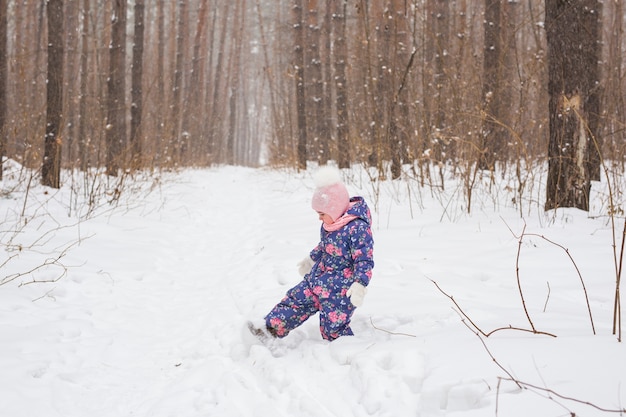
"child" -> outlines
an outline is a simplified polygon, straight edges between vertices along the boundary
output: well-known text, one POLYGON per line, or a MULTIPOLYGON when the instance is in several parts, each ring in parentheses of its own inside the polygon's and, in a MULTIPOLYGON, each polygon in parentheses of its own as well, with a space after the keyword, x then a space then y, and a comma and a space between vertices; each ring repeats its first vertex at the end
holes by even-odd
POLYGON ((362 197, 349 197, 348 191, 341 181, 339 171, 330 167, 323 167, 315 175, 315 189, 312 199, 312 208, 317 212, 322 223, 320 232, 321 238, 318 244, 303 261, 298 264, 299 271, 304 277, 302 281, 288 291, 285 296, 265 317, 265 329, 249 325, 251 332, 262 339, 285 337, 292 330, 299 326, 315 313, 320 312, 320 331, 323 338, 331 341, 346 335, 353 335, 350 325, 350 321, 356 307, 361 306, 374 268, 370 210, 362 197))

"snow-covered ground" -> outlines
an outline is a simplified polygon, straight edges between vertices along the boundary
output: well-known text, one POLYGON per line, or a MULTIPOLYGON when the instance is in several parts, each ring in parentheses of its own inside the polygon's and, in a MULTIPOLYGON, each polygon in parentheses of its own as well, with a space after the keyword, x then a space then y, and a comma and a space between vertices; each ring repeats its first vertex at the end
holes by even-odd
MULTIPOLYGON (((362 171, 344 172, 350 192, 364 196, 373 210, 376 265, 364 306, 356 310, 352 325, 356 335, 329 343, 320 338, 316 317, 269 348, 252 339, 244 327, 246 320, 261 318, 299 278, 295 264, 318 242, 319 222, 310 205, 313 172, 223 167, 161 175, 160 181, 125 191, 116 207, 102 205, 88 218, 79 219, 85 210, 69 179, 60 191, 43 188, 35 183, 10 191, 12 180, 3 181, 0 202, 0 266, 0 378, 0 415, 10 417, 44 417, 343 416, 602 416, 626 408, 626 348, 612 333, 615 280, 612 229, 608 218, 570 209, 546 213, 539 209, 516 208, 505 190, 497 199, 476 193, 470 216, 465 213, 462 190, 450 182, 444 191, 391 182, 371 185, 362 171)), ((617 221, 618 250, 623 223, 617 221)))

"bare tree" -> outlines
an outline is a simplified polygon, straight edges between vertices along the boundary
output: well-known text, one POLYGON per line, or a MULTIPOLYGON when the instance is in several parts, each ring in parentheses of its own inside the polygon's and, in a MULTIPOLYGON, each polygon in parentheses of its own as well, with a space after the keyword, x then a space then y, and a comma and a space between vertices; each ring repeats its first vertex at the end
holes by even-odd
POLYGON ((172 131, 171 136, 172 144, 176 150, 176 162, 180 163, 182 156, 186 153, 187 147, 186 138, 182 133, 182 95, 184 83, 184 63, 186 58, 185 49, 187 42, 187 23, 188 19, 187 12, 187 4, 185 0, 178 0, 177 5, 178 21, 176 31, 176 40, 175 65, 172 104, 172 131))
POLYGON ((482 102, 481 117, 482 121, 481 132, 481 150, 482 154, 479 163, 480 168, 493 170, 498 153, 498 149, 501 145, 500 128, 501 119, 500 115, 502 95, 501 96, 502 55, 501 4, 501 0, 485 0, 484 36, 482 102))
POLYGON ((63 0, 49 0, 47 4, 48 50, 47 83, 46 116, 46 131, 44 145, 44 155, 42 167, 42 176, 41 181, 43 185, 55 188, 60 188, 61 152, 61 140, 60 131, 62 119, 63 95, 63 64, 64 44, 63 37, 64 29, 63 0))
POLYGON ((596 151, 597 123, 599 112, 599 94, 598 90, 599 74, 598 56, 600 31, 601 0, 583 0, 576 2, 563 2, 559 0, 546 0, 546 28, 548 45, 550 137, 548 155, 549 168, 547 181, 546 210, 562 207, 574 207, 584 210, 589 210, 589 195, 591 184, 590 160, 596 151))
POLYGON ((346 23, 346 14, 347 2, 344 0, 333 1, 335 8, 332 14, 333 18, 333 29, 334 41, 333 58, 335 74, 336 107, 337 117, 337 141, 338 155, 337 159, 339 168, 348 168, 351 162, 348 117, 348 93, 346 72, 347 58, 346 23))
POLYGON ((7 21, 7 0, 0 0, 0 181, 3 177, 3 161, 5 154, 5 150, 7 141, 5 132, 6 128, 7 102, 7 64, 8 60, 7 39, 7 32, 8 28, 7 21))
POLYGON ((228 23, 228 19, 231 2, 229 1, 222 5, 221 25, 215 67, 208 79, 212 84, 213 94, 207 97, 211 99, 208 125, 209 133, 208 144, 209 156, 212 162, 219 160, 221 152, 220 146, 221 144, 220 138, 222 128, 223 106, 220 102, 223 95, 224 83, 222 78, 225 58, 228 23))
POLYGON ((70 0, 65 2, 64 10, 65 26, 64 73, 64 87, 63 110, 64 138, 63 149, 64 153, 63 160, 67 157, 68 163, 74 165, 77 160, 76 155, 76 146, 78 119, 78 103, 77 96, 79 93, 79 77, 77 77, 80 54, 79 52, 80 36, 79 28, 80 8, 80 0, 70 0))
POLYGON ((166 149, 165 136, 165 128, 164 130, 166 114, 165 97, 165 40, 166 36, 165 31, 165 0, 157 0, 157 65, 157 81, 157 103, 162 103, 155 108, 156 126, 156 138, 157 136, 156 150, 157 158, 165 160, 168 153, 166 149))
POLYGON ((89 148, 90 142, 90 134, 88 133, 86 115, 87 110, 88 82, 88 76, 89 72, 88 68, 90 17, 90 0, 83 0, 82 16, 81 43, 80 74, 80 87, 79 100, 78 121, 79 125, 78 130, 78 156, 80 169, 85 172, 90 164, 89 148))
POLYGON ((280 117, 280 113, 278 109, 279 105, 276 95, 276 91, 275 80, 271 70, 272 66, 271 62, 268 42, 262 10, 261 4, 260 0, 256 0, 256 7, 259 24, 259 29, 261 40, 261 47, 263 52, 264 68, 264 76, 267 81, 269 98, 270 116, 273 136, 278 138, 277 143, 277 147, 274 153, 281 158, 285 155, 285 141, 280 127, 281 123, 280 117))
POLYGON ((324 0, 323 12, 323 20, 321 26, 320 51, 320 55, 325 58, 322 62, 322 95, 324 98, 322 109, 322 129, 321 134, 323 138, 320 148, 321 155, 320 162, 326 162, 331 156, 331 143, 335 143, 336 139, 332 125, 334 110, 333 99, 333 81, 334 77, 333 70, 332 54, 333 30, 333 6, 334 0, 324 0))
POLYGON ((318 0, 306 0, 307 7, 306 14, 306 30, 305 71, 307 75, 307 84, 305 87, 307 91, 307 112, 308 119, 307 126, 309 130, 307 137, 315 154, 314 159, 320 161, 323 165, 330 156, 325 154, 322 142, 328 142, 327 134, 325 131, 325 120, 323 114, 325 98, 323 92, 323 84, 322 65, 320 53, 321 33, 319 21, 318 0))
POLYGON ((207 43, 205 38, 207 14, 208 14, 208 0, 201 0, 198 9, 197 25, 194 40, 192 58, 192 67, 188 92, 189 97, 188 101, 190 109, 194 109, 194 111, 186 111, 183 126, 186 131, 189 132, 190 143, 193 147, 192 152, 197 158, 205 156, 206 151, 202 143, 202 122, 205 111, 203 97, 205 92, 204 83, 204 73, 206 57, 210 50, 206 45, 207 43))
POLYGON ((436 108, 434 125, 438 131, 444 131, 446 127, 446 118, 448 99, 446 93, 448 53, 449 49, 449 27, 450 5, 448 0, 435 0, 435 9, 433 18, 435 27, 435 55, 434 59, 435 63, 434 80, 434 84, 436 92, 436 108))
POLYGON ((408 84, 409 78, 408 74, 413 64, 414 52, 410 49, 412 44, 409 31, 408 10, 406 3, 402 0, 394 0, 389 2, 388 8, 391 15, 390 24, 392 44, 390 50, 393 54, 391 61, 394 69, 392 82, 393 88, 390 92, 391 96, 390 101, 388 129, 389 151, 391 155, 391 168, 392 178, 399 178, 401 174, 401 167, 403 162, 407 162, 407 150, 411 128, 410 126, 408 84))
POLYGON ((236 143, 238 139, 242 142, 243 138, 236 138, 238 134, 243 134, 243 130, 238 130, 239 102, 242 97, 241 90, 241 60, 243 36, 243 31, 245 19, 245 0, 236 0, 235 7, 232 31, 233 43, 231 43, 229 72, 230 76, 229 83, 229 118, 226 148, 226 155, 225 162, 229 164, 233 164, 237 162, 236 147, 236 143))
POLYGON ((306 169, 307 153, 307 134, 306 111, 305 78, 304 31, 303 27, 304 25, 303 0, 293 0, 294 3, 292 11, 293 15, 294 45, 294 59, 293 63, 295 74, 296 108, 298 132, 297 137, 297 143, 298 167, 301 169, 306 169))
POLYGON ((609 155, 615 155, 615 160, 621 160, 624 164, 624 147, 626 143, 626 132, 624 128, 626 124, 626 105, 624 94, 623 44, 624 40, 624 4, 620 1, 604 3, 606 13, 604 14, 608 19, 606 31, 607 37, 604 42, 606 57, 606 70, 604 74, 602 107, 607 117, 602 121, 602 133, 600 137, 606 138, 605 152, 609 155))
POLYGON ((106 132, 107 152, 106 171, 108 175, 116 176, 122 165, 122 151, 126 141, 125 71, 126 15, 126 0, 114 0, 111 21, 112 28, 111 36, 109 70, 109 77, 107 81, 107 123, 106 132))
POLYGON ((142 86, 143 64, 144 32, 144 0, 135 0, 134 15, 134 35, 132 65, 131 110, 131 130, 130 134, 131 166, 138 169, 141 159, 142 122, 143 100, 143 91, 142 86))

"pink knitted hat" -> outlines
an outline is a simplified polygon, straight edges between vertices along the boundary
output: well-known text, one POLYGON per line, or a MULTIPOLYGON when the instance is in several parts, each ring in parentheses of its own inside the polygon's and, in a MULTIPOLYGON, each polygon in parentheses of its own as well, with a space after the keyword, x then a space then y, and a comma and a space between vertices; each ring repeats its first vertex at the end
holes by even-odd
POLYGON ((314 180, 316 188, 312 198, 312 208, 318 212, 324 213, 330 215, 334 222, 345 213, 349 205, 349 194, 344 184, 342 183, 339 171, 333 167, 325 166, 316 173, 314 180))

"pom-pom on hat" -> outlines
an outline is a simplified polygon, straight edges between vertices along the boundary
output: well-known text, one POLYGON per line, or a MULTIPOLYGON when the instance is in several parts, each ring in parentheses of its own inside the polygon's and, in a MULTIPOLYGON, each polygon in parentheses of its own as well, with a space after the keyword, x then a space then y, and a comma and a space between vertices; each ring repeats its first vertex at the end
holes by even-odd
POLYGON ((349 194, 345 186, 342 182, 339 170, 333 167, 326 166, 319 169, 314 178, 315 190, 312 199, 312 208, 318 212, 328 214, 335 221, 345 213, 349 205, 349 194))

